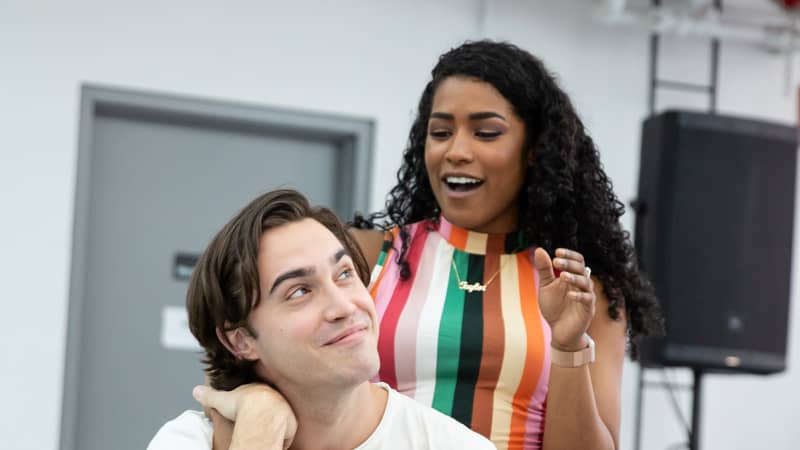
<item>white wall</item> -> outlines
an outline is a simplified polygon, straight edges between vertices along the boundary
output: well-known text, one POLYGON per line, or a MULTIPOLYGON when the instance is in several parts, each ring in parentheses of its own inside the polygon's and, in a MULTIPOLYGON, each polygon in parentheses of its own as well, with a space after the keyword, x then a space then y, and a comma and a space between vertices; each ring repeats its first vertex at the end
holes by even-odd
MULTIPOLYGON (((79 84, 87 82, 370 117, 377 121, 373 207, 380 207, 393 178, 416 101, 438 53, 478 33, 479 1, 280 1, 140 0, 136 2, 0 0, 0 275, 2 318, 0 385, 4 394, 0 422, 3 449, 57 449, 59 434, 77 138, 79 84)), ((487 36, 511 40, 539 55, 559 76, 600 147, 604 163, 623 202, 633 198, 636 192, 640 120, 646 115, 647 36, 594 24, 586 2, 490 1, 484 31, 487 36)), ((704 448, 796 448, 800 435, 795 418, 800 372, 796 367, 800 351, 800 308, 793 308, 788 372, 774 377, 707 377, 703 434, 704 448)), ((796 95, 783 95, 783 60, 754 49, 725 45, 722 56, 720 110, 794 123, 796 95)), ((660 449, 683 439, 662 391, 647 392, 644 448, 660 449)), ((708 58, 699 42, 671 42, 662 59, 664 70, 682 77, 703 77, 708 58)), ((636 365, 627 363, 623 388, 623 448, 632 448, 636 365)), ((696 101, 664 97, 661 106, 696 101)), ((798 270, 795 264, 793 299, 796 303, 798 270)), ((142 386, 119 386, 134 391, 142 386)))

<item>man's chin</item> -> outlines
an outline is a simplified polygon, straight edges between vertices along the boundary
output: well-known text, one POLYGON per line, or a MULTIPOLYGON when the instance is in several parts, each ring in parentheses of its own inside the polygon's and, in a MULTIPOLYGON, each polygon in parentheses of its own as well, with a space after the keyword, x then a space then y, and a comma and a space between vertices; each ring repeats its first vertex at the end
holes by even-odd
POLYGON ((377 379, 380 366, 380 360, 376 351, 374 355, 364 355, 365 357, 357 361, 353 361, 350 372, 351 376, 351 381, 355 384, 367 381, 372 381, 377 379))

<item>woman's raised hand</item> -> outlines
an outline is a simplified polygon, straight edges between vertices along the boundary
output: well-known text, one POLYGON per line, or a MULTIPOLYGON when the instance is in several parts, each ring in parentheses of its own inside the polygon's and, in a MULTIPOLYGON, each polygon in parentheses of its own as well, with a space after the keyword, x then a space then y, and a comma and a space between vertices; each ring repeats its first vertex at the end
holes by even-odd
POLYGON ((573 250, 560 248, 555 251, 556 258, 552 259, 543 248, 537 248, 534 257, 534 264, 539 276, 538 302, 541 311, 551 328, 552 334, 552 346, 559 350, 572 352, 586 347, 583 337, 595 313, 596 300, 589 268, 585 264, 583 255, 573 250), (554 267, 560 271, 559 277, 555 276, 554 267))

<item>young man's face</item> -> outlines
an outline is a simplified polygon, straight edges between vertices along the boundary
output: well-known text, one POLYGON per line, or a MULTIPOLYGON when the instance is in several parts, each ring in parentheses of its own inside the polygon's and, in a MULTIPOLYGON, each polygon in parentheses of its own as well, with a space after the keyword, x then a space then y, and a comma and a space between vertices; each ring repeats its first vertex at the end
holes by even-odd
POLYGON ((259 304, 250 315, 249 322, 258 335, 253 345, 259 360, 257 367, 258 373, 282 391, 331 386, 353 386, 369 379, 377 373, 379 366, 377 347, 377 317, 371 297, 357 274, 352 260, 339 240, 323 225, 310 218, 268 230, 262 235, 259 246, 258 265, 262 296, 259 304))

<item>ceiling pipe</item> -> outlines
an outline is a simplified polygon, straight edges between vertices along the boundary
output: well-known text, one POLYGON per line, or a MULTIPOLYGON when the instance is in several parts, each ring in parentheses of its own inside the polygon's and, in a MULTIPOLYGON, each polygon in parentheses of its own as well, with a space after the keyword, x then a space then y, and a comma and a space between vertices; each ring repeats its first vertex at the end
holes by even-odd
POLYGON ((708 5, 687 9, 670 8, 666 6, 638 7, 629 6, 625 0, 603 0, 598 16, 599 20, 610 25, 630 27, 651 33, 688 37, 716 38, 728 42, 736 42, 755 45, 773 52, 787 53, 800 50, 800 36, 795 20, 787 17, 778 17, 771 23, 749 23, 745 21, 732 22, 724 19, 718 11, 708 5))

